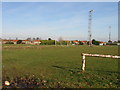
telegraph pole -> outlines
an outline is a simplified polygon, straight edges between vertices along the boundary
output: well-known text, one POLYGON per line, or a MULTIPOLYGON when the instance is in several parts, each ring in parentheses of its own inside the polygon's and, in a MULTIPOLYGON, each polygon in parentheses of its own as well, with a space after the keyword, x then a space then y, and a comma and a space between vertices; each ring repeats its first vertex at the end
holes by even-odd
POLYGON ((109 40, 111 43, 111 26, 109 26, 109 40))
POLYGON ((55 41, 55 47, 56 45, 56 39, 55 41))
POLYGON ((89 13, 88 26, 88 32, 89 42, 89 46, 93 45, 92 44, 92 31, 91 33, 92 25, 91 27, 92 23, 92 14, 93 10, 90 10, 89 13))

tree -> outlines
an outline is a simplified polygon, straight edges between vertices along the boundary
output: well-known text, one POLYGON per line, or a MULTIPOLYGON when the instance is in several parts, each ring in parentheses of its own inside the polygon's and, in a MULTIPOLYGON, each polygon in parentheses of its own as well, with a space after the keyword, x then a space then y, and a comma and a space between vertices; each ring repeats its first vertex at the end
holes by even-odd
POLYGON ((59 42, 63 40, 63 38, 61 37, 59 37, 59 42))
POLYGON ((92 42, 93 45, 96 40, 94 39, 93 39, 92 42))
POLYGON ((112 43, 111 39, 110 41, 109 39, 108 43, 112 43))
POLYGON ((25 39, 31 41, 31 38, 30 38, 25 39))
POLYGON ((83 42, 79 41, 79 45, 83 45, 83 42))
POLYGON ((62 45, 63 38, 61 37, 59 37, 60 46, 61 45, 62 45))
POLYGON ((120 40, 118 40, 118 43, 120 43, 120 40))
POLYGON ((48 38, 48 40, 53 40, 50 38, 48 38))
POLYGON ((92 44, 97 45, 101 44, 100 43, 100 41, 96 41, 94 38, 92 41, 92 44))
POLYGON ((37 36, 36 40, 40 40, 39 36, 38 38, 37 36))
POLYGON ((39 39, 40 40, 42 40, 41 36, 39 39))
POLYGON ((35 38, 32 39, 35 40, 35 38))
POLYGON ((112 42, 115 43, 119 43, 116 41, 112 42))
POLYGON ((41 40, 41 45, 54 45, 55 44, 55 40, 41 40))
POLYGON ((21 44, 22 42, 22 40, 18 40, 17 43, 17 44, 21 44))

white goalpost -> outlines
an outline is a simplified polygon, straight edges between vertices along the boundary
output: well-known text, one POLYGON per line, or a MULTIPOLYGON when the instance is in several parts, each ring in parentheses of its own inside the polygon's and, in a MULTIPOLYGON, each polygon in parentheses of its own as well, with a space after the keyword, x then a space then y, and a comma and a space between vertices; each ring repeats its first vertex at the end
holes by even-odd
POLYGON ((120 58, 120 56, 116 56, 115 54, 115 56, 111 55, 104 55, 96 54, 92 54, 82 53, 82 71, 85 71, 85 56, 100 57, 104 57, 108 58, 106 57, 113 58, 120 58))

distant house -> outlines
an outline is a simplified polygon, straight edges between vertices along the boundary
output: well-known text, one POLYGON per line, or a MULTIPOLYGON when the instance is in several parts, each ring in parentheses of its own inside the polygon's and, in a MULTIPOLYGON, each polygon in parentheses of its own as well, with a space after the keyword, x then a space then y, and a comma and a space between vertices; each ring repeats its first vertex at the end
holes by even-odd
POLYGON ((29 40, 22 40, 22 44, 31 44, 31 41, 29 40))
POLYGON ((87 45, 88 41, 80 41, 84 44, 82 45, 87 45))
POLYGON ((5 44, 11 40, 2 40, 2 44, 5 44))
POLYGON ((39 40, 34 40, 33 39, 32 44, 36 45, 40 45, 41 41, 39 40))
MULTIPOLYGON (((20 44, 30 44, 39 45, 41 43, 40 40, 32 40, 34 41, 26 40, 22 40, 22 43, 20 44)), ((17 41, 20 41, 18 40, 2 40, 2 44, 17 44, 17 41)))
POLYGON ((106 42, 100 42, 99 46, 100 45, 101 46, 106 45, 106 42))
POLYGON ((2 40, 2 44, 13 43, 13 44, 17 44, 17 41, 19 40, 2 40))
POLYGON ((17 41, 19 40, 11 40, 11 42, 14 42, 12 43, 17 44, 17 41))
POLYGON ((79 41, 75 40, 71 42, 73 42, 72 46, 73 45, 79 45, 79 41))

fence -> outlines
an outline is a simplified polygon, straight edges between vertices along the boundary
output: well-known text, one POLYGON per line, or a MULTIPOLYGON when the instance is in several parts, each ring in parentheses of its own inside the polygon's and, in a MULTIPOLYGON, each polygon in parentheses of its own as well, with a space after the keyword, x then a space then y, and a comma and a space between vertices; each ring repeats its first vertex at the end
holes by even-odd
POLYGON ((100 57, 104 57, 115 58, 120 58, 120 56, 107 55, 92 54, 82 53, 82 68, 83 72, 85 69, 85 56, 100 57))

